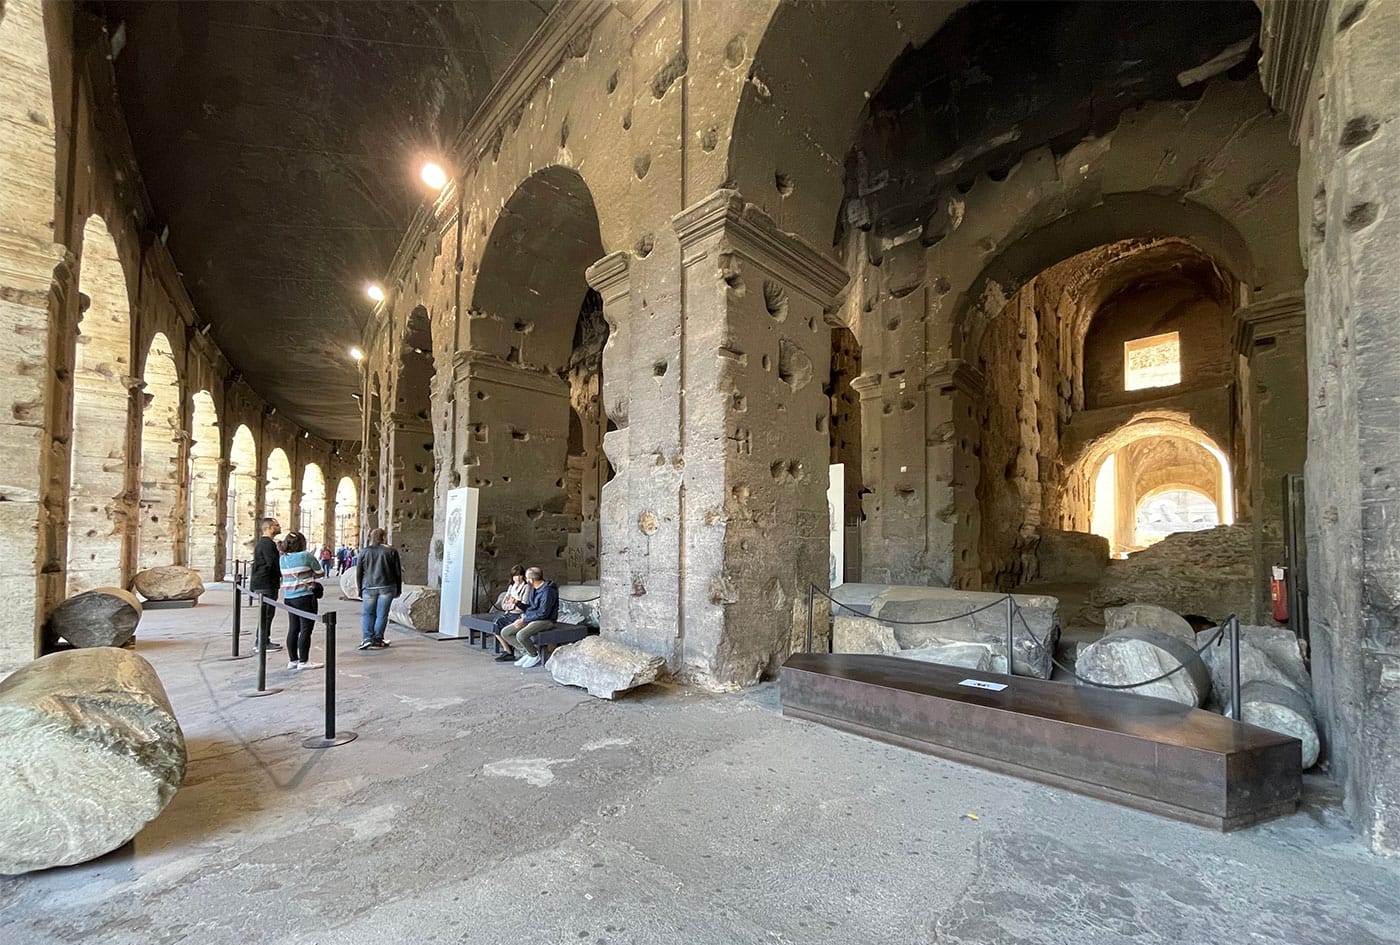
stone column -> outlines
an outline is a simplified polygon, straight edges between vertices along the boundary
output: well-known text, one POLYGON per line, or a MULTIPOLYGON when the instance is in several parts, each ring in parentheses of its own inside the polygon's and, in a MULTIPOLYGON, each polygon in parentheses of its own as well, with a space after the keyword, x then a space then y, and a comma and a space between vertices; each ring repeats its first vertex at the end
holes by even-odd
POLYGON ((980 442, 980 401, 986 383, 978 369, 960 359, 952 358, 930 367, 925 383, 928 424, 925 489, 928 499, 926 566, 935 584, 969 588, 981 588, 980 536, 981 524, 977 488, 981 470, 976 448, 980 442))
MULTIPOLYGON (((657 458, 683 470, 680 510, 681 673, 710 688, 725 689, 751 684, 763 674, 775 672, 804 631, 806 590, 811 583, 826 588, 830 554, 826 495, 829 461, 828 400, 822 389, 830 369, 830 332, 823 317, 848 278, 836 262, 777 227, 733 191, 720 191, 679 214, 674 221, 682 252, 682 328, 680 340, 681 443, 677 456, 657 458)), ((639 527, 646 534, 645 509, 639 527)))
POLYGON ((872 560, 871 553, 878 547, 884 547, 882 504, 883 487, 882 440, 880 422, 882 377, 881 373, 863 373, 851 381, 851 388, 856 391, 860 405, 862 447, 861 451, 862 481, 866 491, 862 498, 861 512, 864 517, 860 531, 860 581, 870 583, 890 583, 890 570, 886 562, 872 560))
POLYGON ((1236 351, 1248 362, 1247 431, 1251 462, 1247 471, 1255 554, 1256 622, 1266 619, 1270 609, 1267 580, 1272 566, 1283 561, 1282 476, 1303 473, 1307 448, 1308 410, 1306 385, 1307 353, 1303 294, 1296 293, 1250 305, 1236 312, 1236 351))
POLYGON ((540 566, 548 579, 561 578, 568 533, 564 510, 569 409, 568 384, 555 375, 532 370, 473 352, 459 353, 454 366, 460 427, 457 438, 462 450, 463 484, 480 489, 477 567, 492 590, 505 587, 511 565, 540 566))
MULTIPOLYGON (((214 574, 209 578, 214 581, 233 576, 233 561, 229 557, 229 537, 232 524, 229 520, 229 501, 234 465, 228 457, 220 457, 217 461, 217 484, 214 498, 216 505, 215 517, 216 543, 214 574)), ((235 548, 234 558, 239 557, 235 548)))
POLYGON ((383 519, 389 532, 389 542, 399 550, 403 566, 405 583, 427 584, 433 532, 433 437, 430 421, 414 415, 392 412, 386 418, 385 450, 386 462, 385 505, 383 519))
MULTIPOLYGON (((618 251, 603 258, 587 269, 587 281, 601 296, 609 332, 603 355, 601 398, 603 413, 617 428, 603 434, 602 449, 614 472, 613 480, 602 485, 600 495, 600 537, 599 560, 601 631, 610 636, 635 645, 634 626, 629 617, 634 596, 631 566, 630 539, 633 527, 628 485, 632 472, 628 447, 630 398, 635 367, 629 363, 631 330, 630 254, 618 251)), ((674 636, 674 628, 668 628, 667 637, 674 636)))

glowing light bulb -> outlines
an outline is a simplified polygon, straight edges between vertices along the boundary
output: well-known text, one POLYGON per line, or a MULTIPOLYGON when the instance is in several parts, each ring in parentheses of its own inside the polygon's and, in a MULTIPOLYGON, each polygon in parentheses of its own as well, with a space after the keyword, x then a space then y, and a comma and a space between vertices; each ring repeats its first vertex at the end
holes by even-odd
POLYGON ((364 359, 365 355, 362 349, 357 346, 355 347, 351 347, 349 353, 352 358, 356 361, 361 361, 364 359))
POLYGON ((370 283, 366 288, 366 293, 369 298, 375 302, 382 302, 385 298, 384 290, 376 283, 370 283))
POLYGON ((436 163, 428 162, 421 169, 420 176, 424 183, 435 190, 441 190, 447 182, 447 175, 444 169, 436 163))

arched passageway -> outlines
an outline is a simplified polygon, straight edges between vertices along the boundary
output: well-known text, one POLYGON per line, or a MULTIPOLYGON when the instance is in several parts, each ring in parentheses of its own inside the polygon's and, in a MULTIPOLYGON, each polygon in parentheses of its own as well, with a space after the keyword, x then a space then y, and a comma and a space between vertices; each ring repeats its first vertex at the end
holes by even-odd
POLYGON ((386 502, 384 517, 389 522, 390 540, 400 552, 406 580, 415 583, 428 582, 433 534, 435 459, 431 417, 433 383, 435 375, 431 318, 422 305, 412 309, 400 342, 399 371, 396 381, 393 410, 387 418, 385 433, 386 502))
POLYGON ((360 545, 359 502, 358 494, 354 481, 348 476, 343 476, 338 483, 335 495, 334 518, 335 540, 337 545, 343 547, 360 545))
POLYGON ((180 470, 183 429, 179 376, 171 345, 163 333, 155 333, 147 351, 142 379, 144 385, 141 436, 140 496, 138 531, 139 548, 138 570, 174 563, 176 559, 176 548, 184 543, 186 526, 180 470))
POLYGON ((261 517, 258 500, 257 445, 253 435, 246 425, 240 425, 235 431, 230 445, 227 499, 227 544, 225 562, 226 573, 232 574, 233 562, 250 558, 254 542, 258 534, 257 521, 261 517))
POLYGON ((364 433, 361 461, 363 492, 363 528, 368 529, 382 526, 381 510, 383 510, 384 456, 383 423, 379 376, 373 375, 370 380, 367 391, 368 403, 363 406, 364 433))
POLYGON ((606 421, 601 406, 601 352, 608 336, 599 298, 585 280, 585 270, 604 254, 593 198, 582 178, 569 168, 554 166, 535 173, 518 187, 495 222, 481 262, 472 299, 472 348, 464 388, 457 391, 459 410, 465 405, 469 443, 464 482, 481 489, 477 565, 489 583, 502 583, 514 563, 535 564, 556 577, 579 579, 597 577, 598 552, 597 505, 602 476, 601 437, 606 421), (570 412, 578 414, 577 461, 569 460, 570 412))
POLYGON ((318 464, 312 462, 307 464, 302 477, 299 529, 305 534, 310 545, 320 546, 327 545, 331 540, 327 533, 326 512, 327 501, 325 475, 318 464))
MULTIPOLYGON (((216 581, 220 543, 219 520, 219 504, 221 497, 220 429, 215 403, 207 390, 194 393, 192 400, 192 425, 189 454, 188 564, 208 581, 216 581)), ((225 526, 232 527, 232 520, 225 526)))
POLYGON ((83 248, 79 268, 79 289, 84 310, 79 327, 74 365, 71 473, 68 532, 68 589, 70 593, 98 586, 123 586, 125 542, 132 507, 127 484, 127 450, 131 399, 127 385, 131 372, 131 324, 127 283, 115 244, 103 220, 95 215, 89 218, 83 230, 83 248))
POLYGON ((282 524, 284 532, 292 530, 297 526, 291 516, 293 487, 291 465, 285 451, 278 447, 270 452, 267 459, 265 497, 263 505, 263 516, 277 518, 282 524))

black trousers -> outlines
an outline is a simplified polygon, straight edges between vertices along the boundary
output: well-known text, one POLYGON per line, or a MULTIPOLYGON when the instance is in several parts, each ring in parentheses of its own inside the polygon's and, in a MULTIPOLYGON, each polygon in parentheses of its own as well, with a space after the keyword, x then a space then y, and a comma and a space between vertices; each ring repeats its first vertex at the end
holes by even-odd
MULTIPOLYGON (((270 640, 270 635, 275 609, 269 603, 263 603, 260 608, 258 642, 254 645, 258 648, 264 648, 270 640)), ((272 601, 277 600, 278 594, 277 590, 261 592, 266 599, 272 601)))
MULTIPOLYGON (((315 620, 288 613, 288 634, 286 644, 289 661, 308 662, 311 636, 315 620)), ((287 599, 285 602, 288 606, 314 614, 318 612, 318 600, 311 594, 287 599)))

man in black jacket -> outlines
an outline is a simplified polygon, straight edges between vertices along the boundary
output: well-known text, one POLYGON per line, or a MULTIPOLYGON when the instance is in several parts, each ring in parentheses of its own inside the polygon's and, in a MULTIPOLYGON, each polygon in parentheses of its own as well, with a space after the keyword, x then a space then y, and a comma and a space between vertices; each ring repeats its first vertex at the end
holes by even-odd
POLYGON ((381 528, 375 528, 370 533, 368 546, 360 555, 357 563, 358 585, 362 600, 362 642, 358 648, 362 650, 387 648, 389 644, 384 638, 390 606, 394 598, 402 594, 402 569, 398 551, 385 543, 387 533, 381 528))
MULTIPOLYGON (((270 517, 260 520, 261 533, 255 544, 252 566, 249 579, 249 589, 254 592, 261 592, 265 598, 276 600, 280 589, 281 575, 278 549, 274 537, 281 532, 280 522, 270 517)), ((266 647, 268 652, 281 650, 283 645, 270 641, 270 630, 275 608, 265 603, 260 607, 258 640, 253 650, 257 652, 259 647, 266 647)))

